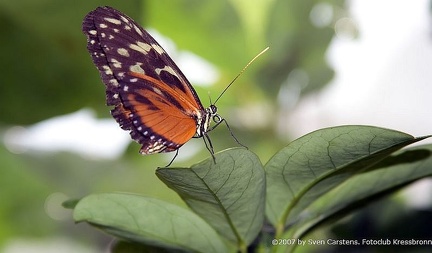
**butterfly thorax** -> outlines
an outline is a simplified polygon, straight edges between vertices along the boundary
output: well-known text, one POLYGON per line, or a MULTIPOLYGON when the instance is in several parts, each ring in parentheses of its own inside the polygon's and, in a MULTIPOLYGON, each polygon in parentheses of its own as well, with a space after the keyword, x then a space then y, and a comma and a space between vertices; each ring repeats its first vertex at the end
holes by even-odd
POLYGON ((221 118, 217 113, 217 107, 214 105, 210 105, 209 107, 205 109, 205 113, 201 116, 203 117, 197 119, 197 126, 196 133, 193 138, 199 138, 209 131, 212 119, 218 123, 221 119, 221 118))

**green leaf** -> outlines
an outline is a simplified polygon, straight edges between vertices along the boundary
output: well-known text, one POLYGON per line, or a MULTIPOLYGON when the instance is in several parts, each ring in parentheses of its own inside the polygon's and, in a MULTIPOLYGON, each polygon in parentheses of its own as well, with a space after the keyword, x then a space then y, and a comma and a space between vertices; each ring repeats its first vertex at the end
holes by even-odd
POLYGON ((265 166, 267 177, 267 193, 266 214, 269 220, 277 229, 280 234, 286 225, 295 223, 298 218, 298 214, 319 197, 355 174, 365 170, 397 150, 405 146, 420 140, 424 138, 417 139, 410 135, 392 130, 368 126, 343 126, 318 130, 306 135, 292 142, 273 157, 265 166))
POLYGON ((263 224, 265 201, 265 174, 259 159, 256 155, 248 150, 241 148, 237 148, 224 151, 215 155, 216 159, 216 165, 211 158, 189 168, 161 168, 157 170, 156 174, 165 184, 177 192, 192 209, 204 219, 222 235, 232 241, 236 242, 239 247, 243 247, 251 243, 258 234, 263 224))
POLYGON ((128 241, 118 241, 110 248, 110 253, 144 253, 142 252, 149 253, 167 253, 184 252, 180 250, 179 251, 171 249, 157 247, 146 245, 136 243, 132 243, 128 241))
POLYGON ((179 249, 197 252, 226 252, 227 248, 214 230, 204 221, 198 216, 190 211, 163 201, 137 195, 114 193, 109 194, 97 194, 88 196, 79 201, 74 211, 74 217, 75 221, 80 222, 84 221, 100 228, 106 232, 114 235, 125 240, 146 244, 159 247, 179 249))
POLYGON ((318 199, 305 210, 307 214, 306 218, 296 224, 297 229, 296 236, 301 236, 310 229, 329 217, 334 218, 339 218, 355 207, 366 204, 385 194, 389 194, 414 181, 432 175, 432 144, 401 150, 388 157, 376 165, 376 169, 367 173, 359 174, 348 180, 318 199))
POLYGON ((64 201, 62 204, 63 207, 67 209, 74 209, 76 205, 77 205, 80 200, 81 199, 71 199, 64 201))

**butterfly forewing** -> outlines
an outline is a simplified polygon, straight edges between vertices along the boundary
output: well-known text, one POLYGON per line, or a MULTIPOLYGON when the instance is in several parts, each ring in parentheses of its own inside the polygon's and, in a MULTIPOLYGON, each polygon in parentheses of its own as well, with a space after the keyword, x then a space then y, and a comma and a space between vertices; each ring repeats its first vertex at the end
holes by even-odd
POLYGON ((100 7, 86 15, 83 24, 83 32, 87 35, 88 41, 87 47, 106 87, 107 104, 115 106, 111 113, 123 129, 129 130, 132 138, 142 145, 141 152, 145 154, 174 151, 195 135, 198 122, 202 120, 206 113, 194 89, 176 65, 162 48, 148 33, 129 17, 110 7, 100 7))

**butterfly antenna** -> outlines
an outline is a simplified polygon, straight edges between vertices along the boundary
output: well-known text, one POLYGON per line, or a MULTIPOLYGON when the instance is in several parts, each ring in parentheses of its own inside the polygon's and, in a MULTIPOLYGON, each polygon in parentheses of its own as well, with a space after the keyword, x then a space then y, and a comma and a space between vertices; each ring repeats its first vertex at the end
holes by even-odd
POLYGON ((267 47, 258 54, 250 61, 246 64, 246 65, 239 73, 225 88, 217 98, 214 102, 213 104, 214 106, 217 102, 233 83, 238 79, 240 75, 242 75, 244 71, 248 68, 248 66, 260 56, 270 48, 268 47, 267 47))
POLYGON ((211 91, 208 91, 208 95, 210 103, 211 104, 213 104, 211 99, 210 92, 211 91))

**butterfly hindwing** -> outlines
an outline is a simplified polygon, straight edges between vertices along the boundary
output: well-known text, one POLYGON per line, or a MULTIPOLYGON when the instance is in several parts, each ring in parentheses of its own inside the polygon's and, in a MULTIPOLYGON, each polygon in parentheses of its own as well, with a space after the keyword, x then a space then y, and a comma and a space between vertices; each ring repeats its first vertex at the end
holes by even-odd
POLYGON ((87 47, 106 87, 107 104, 114 106, 112 114, 123 129, 129 130, 132 138, 142 145, 141 153, 145 154, 174 151, 195 135, 197 123, 204 116, 205 111, 195 91, 186 78, 172 60, 157 42, 142 28, 133 20, 115 9, 108 7, 100 7, 86 15, 83 24, 83 31, 88 37, 87 47))

